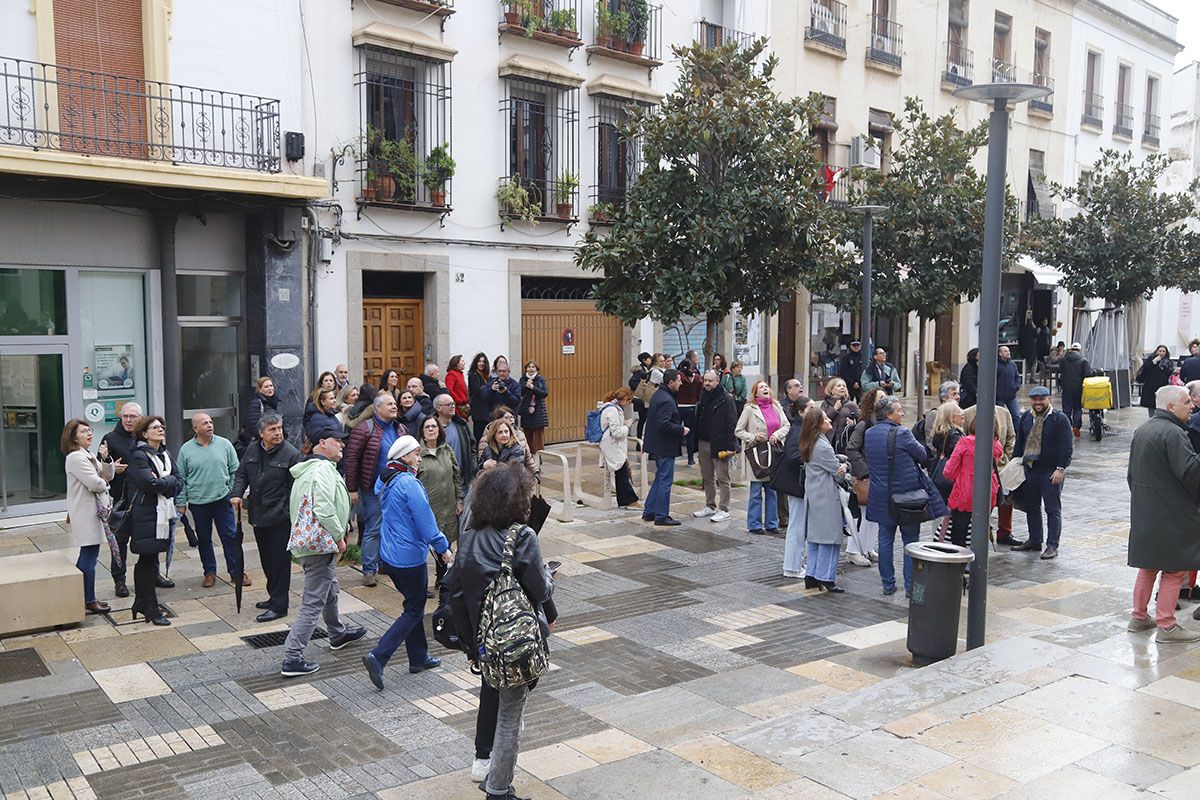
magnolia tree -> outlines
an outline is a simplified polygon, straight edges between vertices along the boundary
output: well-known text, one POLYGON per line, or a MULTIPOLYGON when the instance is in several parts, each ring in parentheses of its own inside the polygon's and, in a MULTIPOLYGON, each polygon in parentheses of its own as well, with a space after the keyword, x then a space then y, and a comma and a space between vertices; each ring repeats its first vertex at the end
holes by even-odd
POLYGON ((690 315, 706 319, 705 357, 711 361, 718 324, 736 304, 743 313, 775 313, 811 271, 833 269, 827 263, 847 260, 835 243, 834 218, 815 190, 819 164, 809 135, 821 107, 817 99, 782 99, 772 89, 776 58, 761 58, 767 40, 759 40, 748 46, 674 48, 682 63, 678 84, 659 107, 643 110, 633 107, 622 135, 640 141, 646 167, 629 190, 625 207, 612 210, 612 229, 606 234, 588 231, 575 258, 582 268, 604 274, 594 292, 598 308, 631 326, 646 316, 669 326, 690 315))

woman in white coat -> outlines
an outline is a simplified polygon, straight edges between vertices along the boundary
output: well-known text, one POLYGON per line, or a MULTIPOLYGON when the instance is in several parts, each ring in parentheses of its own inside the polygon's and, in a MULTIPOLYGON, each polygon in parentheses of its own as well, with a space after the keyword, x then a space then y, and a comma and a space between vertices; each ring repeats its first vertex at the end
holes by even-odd
POLYGON ((607 469, 613 473, 617 503, 619 508, 635 508, 639 498, 632 485, 628 455, 628 439, 630 427, 626 417, 626 410, 633 398, 631 390, 626 387, 621 387, 608 396, 602 409, 600 421, 603 434, 599 444, 601 456, 607 469))
MULTIPOLYGON (((750 398, 743 409, 735 428, 735 434, 747 450, 764 443, 782 446, 788 435, 790 423, 781 405, 774 397, 769 385, 764 381, 757 381, 752 388, 750 398)), ((778 512, 776 494, 767 481, 751 480, 748 507, 748 529, 751 534, 778 534, 778 512)))
POLYGON ((109 492, 109 483, 117 473, 125 470, 125 465, 118 461, 101 460, 89 451, 94 436, 90 423, 74 418, 66 424, 60 442, 60 449, 66 457, 65 466, 67 481, 68 521, 72 543, 80 549, 76 565, 83 575, 85 608, 91 614, 107 613, 111 610, 107 603, 97 599, 95 595, 95 570, 101 546, 107 541, 98 508, 111 509, 112 502, 109 492))

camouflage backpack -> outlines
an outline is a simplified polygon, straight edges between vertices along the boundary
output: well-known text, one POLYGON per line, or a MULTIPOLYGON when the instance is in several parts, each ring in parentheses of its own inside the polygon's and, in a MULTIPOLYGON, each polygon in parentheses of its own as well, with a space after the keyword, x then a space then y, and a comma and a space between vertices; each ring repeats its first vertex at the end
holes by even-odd
POLYGON ((485 591, 480 618, 479 637, 479 661, 484 681, 496 690, 522 687, 536 679, 549 668, 549 650, 541 630, 536 610, 512 572, 516 538, 523 525, 517 524, 510 527, 506 534, 500 571, 485 591))

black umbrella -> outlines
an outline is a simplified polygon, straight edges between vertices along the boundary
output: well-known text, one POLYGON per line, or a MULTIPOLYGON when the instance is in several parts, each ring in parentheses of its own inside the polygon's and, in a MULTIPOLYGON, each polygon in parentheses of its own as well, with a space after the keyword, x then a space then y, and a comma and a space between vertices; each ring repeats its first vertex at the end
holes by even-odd
POLYGON ((240 614, 242 606, 244 577, 245 573, 245 557, 243 547, 244 535, 241 511, 239 507, 237 514, 236 535, 236 545, 237 571, 232 575, 234 582, 236 606, 236 610, 240 614))
POLYGON ((198 546, 198 538, 186 514, 180 516, 189 546, 194 548, 198 546))

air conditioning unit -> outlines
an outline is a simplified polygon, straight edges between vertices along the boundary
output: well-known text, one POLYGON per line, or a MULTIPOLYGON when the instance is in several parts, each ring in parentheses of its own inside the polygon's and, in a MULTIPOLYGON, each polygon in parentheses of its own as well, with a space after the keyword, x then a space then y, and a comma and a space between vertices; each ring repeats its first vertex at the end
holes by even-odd
POLYGON ((851 139, 851 166, 879 170, 881 163, 881 156, 878 146, 865 136, 856 136, 851 139))

